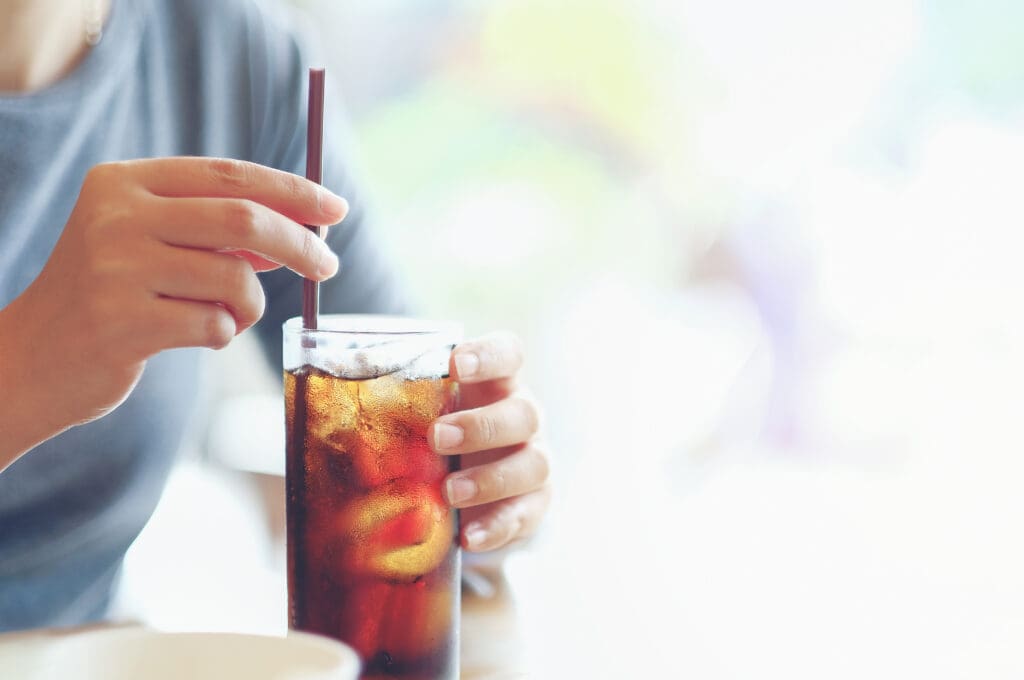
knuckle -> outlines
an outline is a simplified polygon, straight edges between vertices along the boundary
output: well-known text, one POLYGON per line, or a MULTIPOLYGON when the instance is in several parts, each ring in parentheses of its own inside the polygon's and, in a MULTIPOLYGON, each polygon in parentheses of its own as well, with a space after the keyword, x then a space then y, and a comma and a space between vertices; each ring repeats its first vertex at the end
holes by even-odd
POLYGON ((514 400, 528 430, 531 434, 535 433, 539 430, 541 418, 539 407, 534 400, 529 398, 520 396, 514 400))
POLYGON ((119 249, 123 247, 127 239, 140 232, 140 215, 129 202, 107 202, 103 205, 98 206, 91 219, 89 225, 92 237, 98 241, 102 241, 112 246, 111 250, 119 249))
POLYGON ((288 197, 291 201, 296 203, 314 200, 319 201, 319 196, 313 197, 309 186, 309 181, 296 175, 288 173, 283 176, 283 187, 288 197))
POLYGON ((510 504, 504 506, 499 512, 496 518, 497 531, 495 533, 501 536, 501 546, 516 538, 522 530, 523 520, 522 514, 514 505, 510 504))
MULTIPOLYGON (((238 328, 248 328, 262 316, 266 302, 263 290, 250 264, 245 260, 239 257, 224 255, 221 259, 216 277, 222 297, 230 310, 232 319, 237 319, 238 328)), ((233 322, 231 326, 232 338, 236 330, 233 322)))
POLYGON ((530 449, 530 464, 533 469, 533 473, 538 485, 542 485, 546 484, 550 477, 550 456, 547 450, 541 447, 534 446, 530 449))
POLYGON ((226 213, 224 221, 226 227, 231 235, 240 245, 248 242, 257 236, 261 228, 261 213, 257 205, 251 201, 243 199, 229 202, 226 207, 226 213))
POLYGON ((250 164, 238 160, 226 158, 214 158, 209 160, 208 167, 210 178, 213 182, 230 186, 235 188, 242 189, 252 186, 254 179, 254 173, 250 164))
MULTIPOLYGON (((253 317, 252 321, 254 322, 262 317, 266 309, 266 297, 262 287, 256 279, 254 282, 253 307, 253 317)), ((255 279, 251 276, 251 280, 255 279)))
POLYGON ((88 275, 96 285, 109 286, 109 292, 116 293, 124 284, 122 278, 132 270, 131 262, 125 260, 120 247, 124 240, 112 233, 107 225, 92 224, 82 233, 80 259, 88 275))
POLYGON ((494 500, 502 499, 508 496, 509 482, 505 467, 499 463, 492 471, 486 483, 488 493, 487 496, 494 500))
POLYGON ((104 231, 103 238, 107 238, 106 230, 113 228, 136 229, 139 222, 134 194, 117 175, 118 171, 113 168, 114 163, 106 163, 94 167, 87 172, 73 214, 75 220, 87 233, 93 230, 104 231))
MULTIPOLYGON (((245 328, 249 327, 262 317, 266 306, 266 299, 262 287, 256 282, 252 283, 243 303, 238 311, 241 317, 240 321, 245 328)), ((256 277, 249 276, 250 281, 256 277)))
POLYGON ((319 251, 317 241, 318 239, 313 232, 304 228, 300 230, 299 252, 300 257, 303 261, 319 267, 322 257, 319 251))
POLYGON ((203 330, 204 334, 203 345, 215 349, 221 349, 227 346, 234 337, 234 323, 227 311, 222 309, 212 309, 206 316, 203 330))
POLYGON ((91 189, 95 188, 108 186, 126 171, 129 166, 128 162, 120 161, 112 161, 97 164, 89 169, 86 174, 83 181, 83 187, 87 187, 91 189))
POLYGON ((104 185, 109 177, 110 169, 108 164, 103 163, 94 166, 87 171, 83 179, 83 193, 88 193, 104 185))
POLYGON ((249 294, 252 275, 252 270, 248 263, 240 258, 232 256, 224 256, 222 276, 223 284, 227 290, 234 292, 242 291, 249 294))
POLYGON ((525 538, 535 533, 543 519, 551 500, 551 484, 547 483, 528 495, 528 502, 520 503, 520 517, 521 523, 517 538, 525 538))
POLYGON ((475 427, 478 442, 482 445, 487 446, 497 441, 501 431, 501 426, 496 415, 485 413, 481 413, 476 420, 475 427))

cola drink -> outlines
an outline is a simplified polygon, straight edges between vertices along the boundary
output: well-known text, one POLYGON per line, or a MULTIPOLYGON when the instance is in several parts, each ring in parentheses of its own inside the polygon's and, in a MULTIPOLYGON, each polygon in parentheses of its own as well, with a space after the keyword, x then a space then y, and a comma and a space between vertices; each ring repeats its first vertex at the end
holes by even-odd
MULTIPOLYGON (((451 341, 439 333, 361 333, 352 338, 336 337, 340 330, 304 331, 286 325, 286 364, 302 362, 286 370, 288 583, 290 627, 335 638, 352 646, 363 658, 363 677, 410 678, 458 678, 458 627, 460 570, 456 514, 441 494, 443 479, 454 467, 457 459, 434 454, 425 437, 431 421, 455 408, 458 386, 446 375, 451 341)), ((345 317, 325 317, 344 328, 345 317)))

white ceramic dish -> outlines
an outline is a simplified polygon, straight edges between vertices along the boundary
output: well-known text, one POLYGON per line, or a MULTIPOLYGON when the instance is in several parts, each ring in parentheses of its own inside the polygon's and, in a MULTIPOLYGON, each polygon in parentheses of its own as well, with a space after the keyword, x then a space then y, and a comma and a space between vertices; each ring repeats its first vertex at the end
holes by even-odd
POLYGON ((71 632, 47 631, 0 635, 0 677, 26 680, 356 680, 359 669, 358 657, 348 646, 322 637, 294 632, 282 637, 218 633, 160 633, 140 627, 90 629, 71 632))

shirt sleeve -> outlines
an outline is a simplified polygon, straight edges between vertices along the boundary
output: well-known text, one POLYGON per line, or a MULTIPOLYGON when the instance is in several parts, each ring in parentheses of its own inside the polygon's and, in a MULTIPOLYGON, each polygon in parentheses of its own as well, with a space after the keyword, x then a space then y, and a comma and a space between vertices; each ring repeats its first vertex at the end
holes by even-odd
MULTIPOLYGON (((409 304, 393 267, 374 236, 364 200, 350 173, 346 149, 351 147, 351 132, 345 120, 338 87, 332 82, 328 72, 324 134, 324 185, 349 201, 351 211, 342 223, 328 229, 327 241, 342 262, 339 274, 320 285, 320 304, 322 313, 366 313, 405 314, 409 312, 409 304)), ((325 63, 317 58, 310 30, 304 31, 292 21, 290 29, 264 15, 262 29, 252 33, 256 43, 250 64, 254 105, 265 114, 257 117, 253 157, 257 162, 301 175, 305 173, 306 110, 308 67, 325 63)), ((302 279, 292 271, 283 268, 260 275, 266 294, 266 312, 255 329, 265 355, 275 370, 281 366, 282 325, 286 319, 301 314, 302 279)))

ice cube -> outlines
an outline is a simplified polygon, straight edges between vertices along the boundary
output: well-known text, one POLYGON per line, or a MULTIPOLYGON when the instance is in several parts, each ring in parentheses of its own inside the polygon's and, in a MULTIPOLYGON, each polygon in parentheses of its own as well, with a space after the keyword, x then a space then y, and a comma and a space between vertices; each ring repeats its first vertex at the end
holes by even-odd
POLYGON ((437 481, 445 474, 446 466, 429 448, 426 437, 427 426, 443 411, 446 387, 441 381, 431 380, 407 381, 393 375, 377 379, 354 382, 358 392, 358 424, 351 451, 355 459, 356 472, 361 486, 370 488, 392 480, 410 476, 423 481, 437 481))
POLYGON ((408 337, 397 341, 392 341, 348 349, 326 361, 325 369, 336 376, 351 380, 365 380, 398 373, 413 366, 422 364, 421 358, 437 356, 436 339, 408 337))
POLYGON ((359 421, 358 392, 356 386, 352 383, 342 381, 318 371, 312 371, 308 376, 306 385, 307 431, 312 438, 317 441, 343 447, 350 445, 352 433, 356 430, 359 421))

